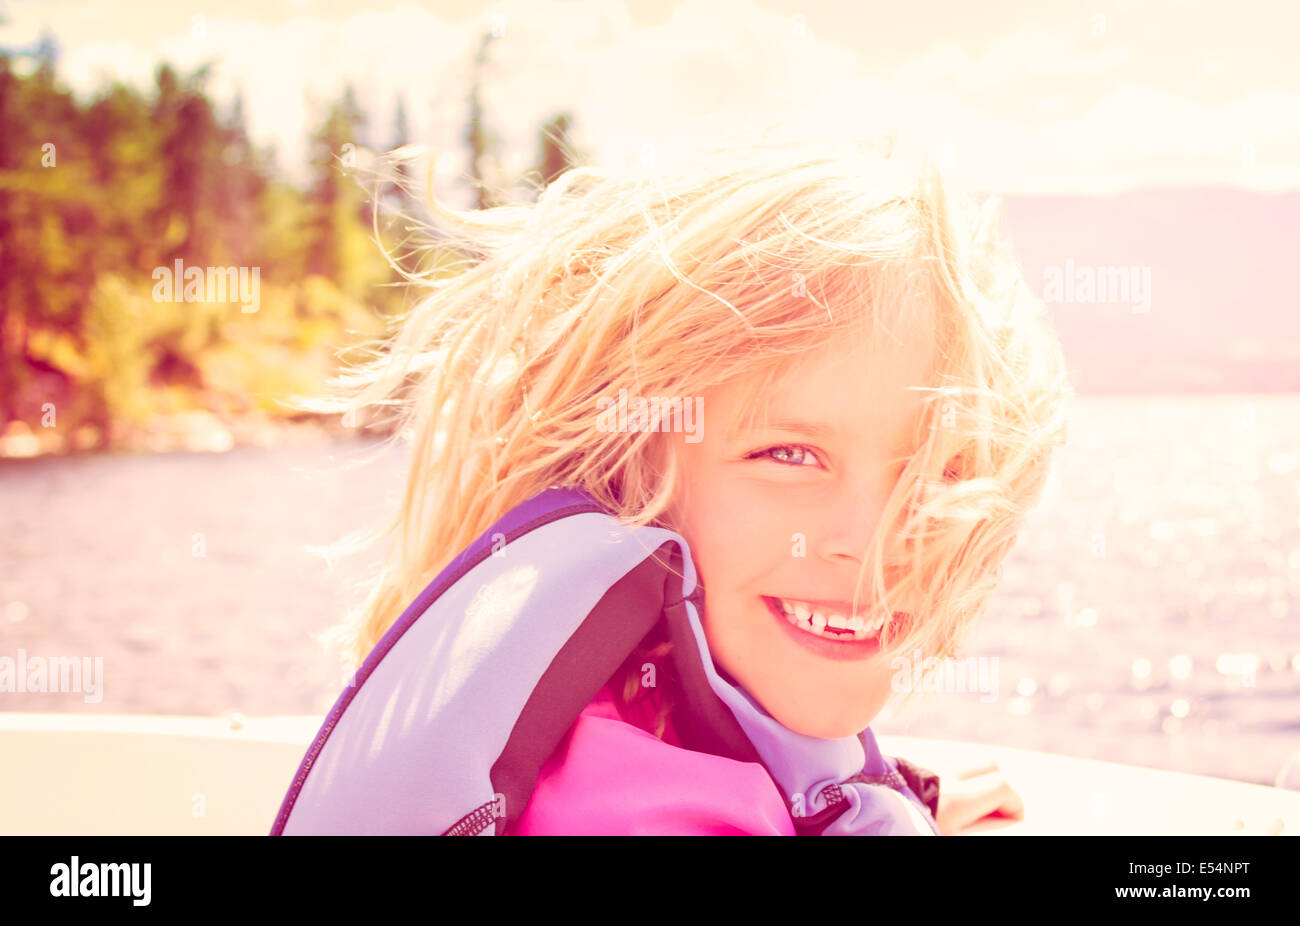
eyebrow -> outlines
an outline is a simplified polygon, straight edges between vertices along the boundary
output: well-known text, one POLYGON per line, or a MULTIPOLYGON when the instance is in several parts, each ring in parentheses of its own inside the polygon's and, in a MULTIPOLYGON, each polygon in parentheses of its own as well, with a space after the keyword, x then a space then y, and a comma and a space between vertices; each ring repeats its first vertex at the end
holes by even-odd
POLYGON ((819 422, 813 422, 790 418, 769 419, 766 423, 743 429, 741 430, 780 430, 803 434, 818 438, 833 437, 838 435, 839 430, 831 425, 819 422))

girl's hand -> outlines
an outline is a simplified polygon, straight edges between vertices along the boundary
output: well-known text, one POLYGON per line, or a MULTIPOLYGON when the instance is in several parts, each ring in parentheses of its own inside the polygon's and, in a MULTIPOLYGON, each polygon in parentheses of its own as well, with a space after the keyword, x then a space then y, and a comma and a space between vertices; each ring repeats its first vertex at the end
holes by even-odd
POLYGON ((1020 820, 1024 818, 1024 802, 998 769, 996 761, 954 774, 940 773, 940 788, 936 823, 943 835, 956 835, 971 824, 990 815, 1020 820))

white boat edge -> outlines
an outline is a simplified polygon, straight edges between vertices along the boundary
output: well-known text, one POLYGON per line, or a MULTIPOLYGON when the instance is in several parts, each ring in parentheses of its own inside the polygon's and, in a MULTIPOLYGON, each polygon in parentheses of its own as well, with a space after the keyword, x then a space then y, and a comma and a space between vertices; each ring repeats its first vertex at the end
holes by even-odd
MULTIPOLYGON (((216 717, 55 713, 0 713, 0 818, 0 835, 266 835, 304 754, 325 719, 319 716, 216 717)), ((878 734, 876 739, 886 754, 899 756, 944 775, 993 760, 1025 801, 1024 820, 987 820, 969 829, 971 835, 1281 835, 1300 834, 1300 792, 1209 777, 975 743, 878 734)))

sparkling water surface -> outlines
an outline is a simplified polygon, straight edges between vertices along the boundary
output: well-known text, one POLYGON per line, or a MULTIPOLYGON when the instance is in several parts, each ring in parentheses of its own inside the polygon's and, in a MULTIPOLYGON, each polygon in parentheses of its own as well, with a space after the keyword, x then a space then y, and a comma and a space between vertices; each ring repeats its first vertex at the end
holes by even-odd
MULTIPOLYGON (((1002 586, 964 653, 956 690, 926 694, 888 709, 872 726, 879 732, 962 739, 1272 784, 1287 759, 1300 751, 1300 395, 1080 398, 1072 407, 1069 442, 1056 456, 1051 483, 1005 566, 1002 586)), ((375 563, 375 552, 331 563, 318 549, 392 511, 403 488, 405 461, 395 450, 350 470, 345 464, 375 455, 378 444, 359 442, 310 448, 240 449, 218 454, 105 455, 63 459, 0 460, 0 655, 103 657, 103 697, 92 704, 79 692, 0 693, 0 710, 186 714, 324 714, 339 692, 342 675, 314 638, 360 596, 353 586, 375 563)))

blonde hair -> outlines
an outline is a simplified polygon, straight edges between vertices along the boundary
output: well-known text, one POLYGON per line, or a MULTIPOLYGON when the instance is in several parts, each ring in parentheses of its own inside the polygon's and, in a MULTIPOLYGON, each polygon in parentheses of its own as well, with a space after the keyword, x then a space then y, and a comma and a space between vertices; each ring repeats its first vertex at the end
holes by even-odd
POLYGON ((671 434, 644 430, 621 433, 594 427, 598 398, 616 395, 697 396, 734 381, 773 383, 793 359, 847 336, 924 324, 935 342, 939 382, 927 390, 917 450, 903 471, 862 561, 857 597, 869 579, 874 600, 912 603, 881 631, 886 650, 950 657, 997 587, 1001 563, 1044 485, 1051 448, 1065 441, 1064 400, 1071 394, 1059 345, 997 228, 993 201, 980 208, 952 194, 930 160, 903 157, 891 142, 827 149, 805 144, 761 143, 706 152, 688 162, 655 170, 569 169, 530 203, 462 213, 429 197, 434 229, 468 255, 451 272, 410 278, 425 294, 369 359, 334 378, 333 411, 389 410, 394 430, 410 436, 412 459, 401 509, 382 535, 397 537, 364 605, 332 634, 352 666, 358 664, 424 586, 503 513, 551 485, 580 487, 629 524, 661 524, 677 483, 671 434), (904 567, 895 588, 885 587, 884 562, 904 567))

